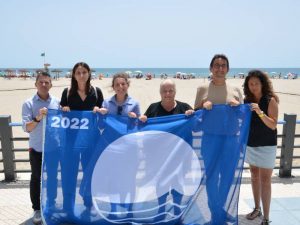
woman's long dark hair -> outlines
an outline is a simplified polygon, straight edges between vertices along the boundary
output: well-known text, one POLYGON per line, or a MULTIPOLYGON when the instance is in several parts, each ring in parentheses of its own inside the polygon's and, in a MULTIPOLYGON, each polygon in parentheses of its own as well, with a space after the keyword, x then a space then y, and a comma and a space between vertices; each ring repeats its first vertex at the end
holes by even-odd
POLYGON ((86 83, 85 90, 85 92, 88 96, 89 91, 91 87, 90 81, 91 79, 91 72, 90 68, 88 64, 84 62, 79 62, 75 64, 72 70, 71 85, 70 92, 69 90, 69 95, 72 95, 77 92, 78 88, 78 84, 75 78, 75 73, 78 67, 81 66, 88 70, 89 76, 89 77, 86 83))
POLYGON ((262 87, 262 95, 265 96, 270 97, 274 97, 277 103, 279 103, 279 99, 277 95, 274 92, 273 87, 271 81, 268 76, 268 75, 263 72, 259 70, 252 70, 250 71, 249 71, 247 76, 246 77, 243 85, 244 89, 245 100, 249 102, 256 102, 254 95, 251 92, 249 88, 249 82, 250 78, 256 77, 257 78, 260 80, 262 87))

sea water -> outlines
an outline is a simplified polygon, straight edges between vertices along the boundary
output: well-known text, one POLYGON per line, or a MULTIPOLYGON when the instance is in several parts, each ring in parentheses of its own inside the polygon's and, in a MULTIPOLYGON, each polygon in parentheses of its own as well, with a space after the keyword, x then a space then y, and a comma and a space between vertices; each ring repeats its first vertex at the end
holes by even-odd
MULTIPOLYGON (((207 77, 210 73, 209 68, 91 68, 93 73, 98 77, 101 73, 105 77, 112 77, 115 73, 122 72, 127 72, 131 74, 131 75, 135 75, 141 73, 145 75, 149 73, 156 76, 154 78, 160 78, 162 74, 166 74, 170 77, 172 77, 178 73, 183 73, 190 74, 196 77, 207 77)), ((291 73, 295 73, 299 75, 300 73, 300 68, 230 68, 227 77, 238 77, 241 75, 247 75, 248 72, 253 69, 259 69, 263 71, 268 73, 270 76, 274 76, 278 78, 279 74, 283 78, 286 74, 291 73)), ((50 66, 49 71, 53 77, 59 75, 59 77, 65 77, 66 75, 71 73, 71 68, 51 68, 50 66), (57 70, 62 71, 58 74, 52 70, 57 70)), ((9 69, 15 71, 15 74, 20 74, 18 70, 25 69, 31 74, 35 73, 35 72, 41 68, 16 68, 12 69, 9 69)), ((6 68, 0 68, 1 73, 5 75, 6 68)))

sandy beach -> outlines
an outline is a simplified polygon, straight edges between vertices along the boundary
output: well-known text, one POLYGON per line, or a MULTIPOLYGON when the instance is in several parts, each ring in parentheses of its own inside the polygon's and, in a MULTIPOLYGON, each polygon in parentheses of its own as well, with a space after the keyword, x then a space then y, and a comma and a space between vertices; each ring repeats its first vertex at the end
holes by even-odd
MULTIPOLYGON (((10 80, 2 78, 0 80, 0 115, 11 115, 12 122, 21 122, 21 108, 24 100, 36 93, 36 90, 34 85, 35 81, 34 79, 25 79, 15 78, 10 80)), ((282 120, 284 113, 290 113, 297 114, 298 121, 300 118, 300 79, 292 80, 274 79, 272 80, 275 92, 277 93, 280 99, 279 110, 279 119, 282 120)), ((138 101, 140 102, 141 110, 144 113, 149 104, 160 100, 159 89, 159 85, 162 80, 158 79, 147 80, 143 79, 131 79, 130 82, 129 94, 138 101)), ((182 80, 176 79, 175 81, 177 88, 176 100, 186 102, 192 106, 194 105, 197 86, 210 82, 205 78, 198 78, 200 79, 182 80)), ((92 85, 100 87, 105 99, 114 94, 111 87, 111 78, 105 78, 101 80, 92 80, 92 85)), ((53 80, 53 86, 50 93, 60 99, 63 88, 70 86, 70 79, 66 78, 61 78, 58 80, 53 80)), ((240 87, 242 91, 243 79, 228 79, 227 81, 231 84, 240 87)), ((13 134, 24 135, 20 128, 13 134)))
MULTIPOLYGON (((21 109, 24 101, 36 93, 36 89, 34 85, 35 80, 31 79, 26 79, 26 80, 17 78, 9 80, 0 78, 0 115, 11 115, 12 122, 21 122, 21 109)), ((277 93, 280 99, 279 110, 279 120, 283 120, 284 113, 288 113, 297 114, 297 119, 300 120, 300 79, 294 80, 272 79, 275 92, 277 93)), ((141 110, 142 114, 146 110, 149 104, 160 100, 159 90, 159 86, 162 80, 158 79, 147 80, 143 79, 131 79, 130 82, 129 94, 134 98, 140 102, 141 110)), ((207 79, 199 78, 201 79, 183 80, 176 79, 175 81, 177 88, 176 100, 186 102, 193 107, 195 99, 196 91, 199 86, 209 82, 207 79)), ((102 80, 92 80, 92 85, 100 87, 105 98, 107 98, 114 94, 111 88, 112 78, 105 78, 102 80)), ((70 79, 66 78, 61 78, 58 80, 53 80, 53 86, 50 93, 60 99, 62 91, 65 87, 69 87, 70 83, 70 79)), ((28 136, 22 129, 21 127, 13 127, 13 133, 14 137, 24 137, 28 136)), ((242 89, 243 79, 227 79, 230 84, 238 86, 242 89)), ((28 147, 28 142, 19 141, 14 143, 14 148, 24 148, 28 147)), ((28 158, 27 153, 21 152, 16 152, 15 154, 17 158, 28 158)), ((16 168, 28 168, 28 163, 18 163, 16 168)), ((282 125, 278 125, 278 134, 282 134, 282 125)), ((296 125, 296 133, 300 134, 300 125, 296 125)), ((300 144, 299 138, 295 140, 295 144, 300 144)), ((295 154, 299 154, 299 150, 295 149, 295 154)), ((278 165, 279 161, 278 159, 275 165, 278 165)), ((280 140, 277 145, 281 145, 280 140)))

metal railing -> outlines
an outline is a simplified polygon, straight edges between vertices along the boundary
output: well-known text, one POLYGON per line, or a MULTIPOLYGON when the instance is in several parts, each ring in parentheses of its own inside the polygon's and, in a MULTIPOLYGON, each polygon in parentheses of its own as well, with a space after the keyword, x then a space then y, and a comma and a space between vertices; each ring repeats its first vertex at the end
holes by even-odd
MULTIPOLYGON (((17 173, 28 173, 32 171, 29 169, 16 169, 16 163, 28 163, 29 168, 29 159, 20 159, 15 157, 15 152, 27 152, 28 148, 14 148, 14 142, 24 141, 28 142, 29 138, 27 137, 13 137, 13 131, 12 127, 17 126, 21 126, 21 123, 11 123, 11 116, 0 116, 0 131, 1 147, 0 152, 2 152, 2 160, 0 157, 0 165, 2 164, 3 169, 0 169, 0 173, 4 173, 5 179, 7 181, 12 181, 16 180, 17 173)), ((299 169, 300 166, 293 166, 293 161, 296 159, 300 159, 300 155, 294 155, 294 150, 300 147, 300 145, 295 145, 295 139, 300 137, 300 134, 295 133, 296 128, 296 124, 300 124, 300 121, 296 121, 296 114, 284 114, 284 120, 277 123, 283 125, 282 133, 278 135, 278 139, 281 139, 281 144, 276 147, 281 150, 280 155, 276 158, 280 160, 279 165, 274 168, 279 170, 279 177, 292 177, 292 169, 299 169)))

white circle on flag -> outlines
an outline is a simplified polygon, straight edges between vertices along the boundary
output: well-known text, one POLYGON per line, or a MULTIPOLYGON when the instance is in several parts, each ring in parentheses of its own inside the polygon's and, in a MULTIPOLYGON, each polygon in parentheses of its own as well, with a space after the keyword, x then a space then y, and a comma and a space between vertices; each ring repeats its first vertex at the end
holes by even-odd
POLYGON ((171 133, 160 131, 145 131, 122 136, 107 146, 102 153, 96 163, 92 176, 91 189, 95 208, 102 212, 106 210, 100 207, 100 203, 131 204, 154 201, 172 190, 174 190, 186 197, 193 196, 199 187, 201 179, 201 168, 199 160, 193 148, 183 139, 178 136, 171 133))

